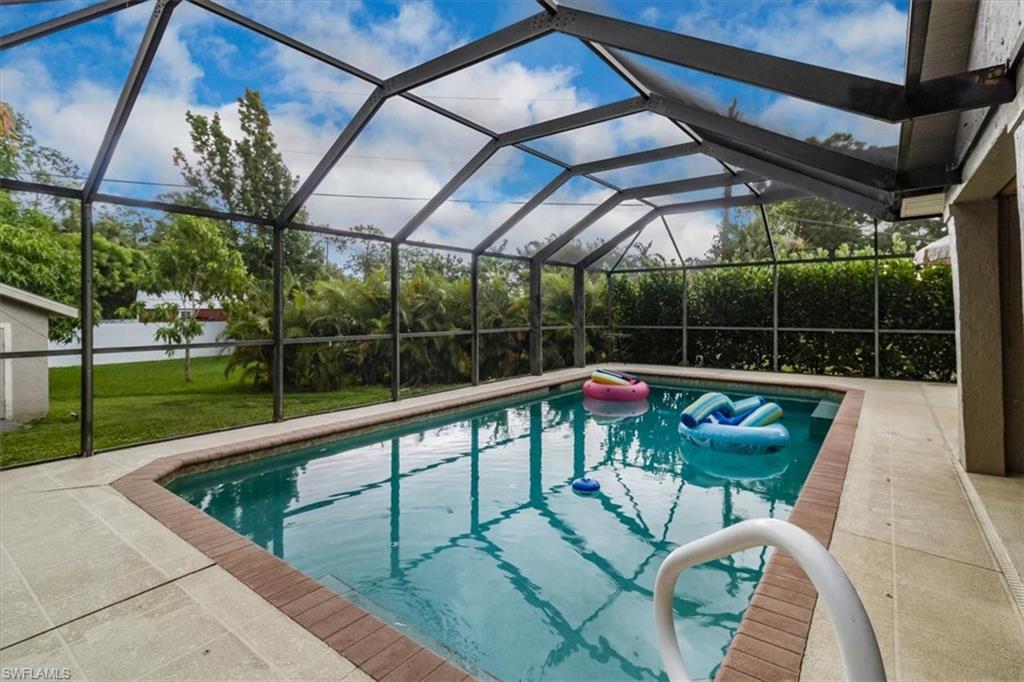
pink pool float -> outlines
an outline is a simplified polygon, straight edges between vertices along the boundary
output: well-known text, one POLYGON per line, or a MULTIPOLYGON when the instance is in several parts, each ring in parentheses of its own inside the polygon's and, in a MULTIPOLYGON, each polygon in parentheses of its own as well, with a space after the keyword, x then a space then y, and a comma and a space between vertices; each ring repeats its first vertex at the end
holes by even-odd
POLYGON ((583 388, 584 395, 595 400, 624 402, 645 400, 650 395, 650 389, 647 383, 632 375, 602 369, 594 371, 589 380, 584 383, 583 388))

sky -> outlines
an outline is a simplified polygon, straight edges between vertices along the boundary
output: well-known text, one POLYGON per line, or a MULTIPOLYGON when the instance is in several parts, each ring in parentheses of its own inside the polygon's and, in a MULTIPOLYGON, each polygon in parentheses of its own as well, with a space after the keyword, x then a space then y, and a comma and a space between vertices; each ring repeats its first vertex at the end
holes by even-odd
MULTIPOLYGON (((372 90, 372 85, 241 28, 186 2, 176 9, 101 191, 152 199, 182 183, 170 159, 174 146, 188 148, 185 112, 219 113, 229 131, 238 131, 235 101, 247 87, 259 89, 267 102, 279 147, 291 172, 303 180, 372 90)), ((907 14, 905 1, 808 2, 725 0, 635 0, 592 2, 575 1, 568 4, 665 29, 894 82, 902 81, 907 14)), ((0 53, 0 97, 27 117, 39 142, 59 149, 86 170, 91 164, 153 7, 147 3, 0 53)), ((421 0, 410 2, 363 0, 227 0, 226 5, 383 79, 541 10, 533 0, 421 0)), ((342 228, 368 224, 394 235, 489 139, 402 98, 391 98, 379 111, 307 205, 312 221, 342 228)), ((556 33, 416 89, 415 93, 499 132, 634 96, 634 92, 578 40, 556 33)), ((513 148, 500 151, 411 238, 461 246, 473 246, 560 171, 558 167, 513 148)), ((873 145, 895 145, 899 128, 721 78, 644 58, 644 62, 723 110, 735 99, 743 119, 802 139, 844 130, 873 145)), ((531 142, 534 147, 572 164, 689 141, 679 129, 658 116, 644 113, 531 142)), ((538 213, 509 232, 507 251, 566 228, 612 192, 599 184, 579 177, 554 194, 538 213)), ((627 186, 723 172, 716 161, 699 155, 605 173, 603 179, 627 186)), ((698 256, 710 245, 718 215, 713 212, 676 217, 671 228, 684 256, 698 256)), ((2 8, 0 32, 9 32, 89 4, 78 0, 56 0, 2 8)), ((582 233, 587 241, 606 239, 626 226, 641 209, 628 204, 582 233)), ((658 220, 659 244, 668 244, 658 220)))

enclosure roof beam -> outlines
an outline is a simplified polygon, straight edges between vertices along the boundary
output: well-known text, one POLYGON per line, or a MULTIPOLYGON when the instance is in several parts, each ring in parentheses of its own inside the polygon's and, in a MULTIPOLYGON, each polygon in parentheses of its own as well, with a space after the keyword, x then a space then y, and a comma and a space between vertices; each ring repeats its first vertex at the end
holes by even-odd
POLYGON ((573 171, 566 169, 550 181, 538 192, 478 244, 474 249, 474 255, 480 255, 486 251, 516 225, 573 177, 573 171))
POLYGON ((760 174, 766 177, 807 193, 816 195, 852 209, 880 218, 890 218, 895 214, 891 199, 885 200, 859 193, 816 175, 813 171, 788 162, 783 159, 774 159, 755 147, 749 147, 698 128, 708 153, 721 160, 760 174))
MULTIPOLYGON (((905 68, 904 83, 908 91, 915 91, 920 84, 923 67, 928 31, 928 26, 931 14, 931 0, 916 0, 910 3, 905 58, 905 68)), ((904 121, 901 126, 898 144, 896 169, 900 171, 906 167, 914 125, 913 121, 904 121)))
POLYGON ((789 188, 775 188, 766 192, 759 197, 755 196, 746 196, 707 200, 666 205, 659 208, 659 214, 664 216, 675 215, 728 208, 744 207, 795 199, 805 196, 803 192, 789 188))
MULTIPOLYGON (((384 79, 356 67, 305 43, 225 7, 214 0, 189 0, 194 4, 237 24, 298 51, 312 58, 377 86, 384 85, 384 79)), ((450 120, 474 130, 493 139, 497 139, 499 134, 477 122, 416 94, 406 91, 397 94, 401 97, 450 120)), ((526 153, 563 168, 570 168, 568 163, 519 142, 515 147, 526 153)), ((595 181, 604 182, 595 177, 595 181)))
POLYGON ((787 188, 769 189, 760 196, 751 196, 735 197, 667 205, 651 211, 611 238, 581 261, 578 265, 584 268, 589 268, 610 252, 620 243, 642 229, 655 218, 661 216, 747 206, 786 200, 804 196, 803 192, 787 188))
POLYGON ((736 173, 725 173, 652 184, 630 188, 621 191, 626 199, 637 199, 732 186, 765 180, 760 175, 747 171, 740 171, 736 173))
MULTIPOLYGON (((473 249, 477 255, 483 253, 573 177, 601 171, 630 166, 692 154, 702 149, 702 145, 688 143, 614 157, 569 167, 551 181, 473 249)), ((696 178, 618 191, 631 193, 631 196, 623 197, 640 199, 666 193, 673 193, 726 185, 717 182, 726 183, 727 179, 723 176, 710 176, 703 178, 696 178), (662 191, 667 185, 668 191, 662 191)), ((753 174, 746 175, 738 182, 727 184, 740 184, 745 181, 751 181, 753 174)))
POLYGON ((383 84, 383 80, 369 73, 299 40, 281 32, 212 0, 187 0, 192 4, 202 8, 214 14, 283 45, 287 46, 307 56, 378 86, 383 84))
MULTIPOLYGON (((194 4, 237 24, 298 51, 314 59, 378 86, 383 86, 384 80, 305 43, 225 7, 214 0, 189 0, 194 4)), ((493 139, 498 138, 499 134, 473 120, 445 108, 429 100, 411 92, 405 91, 397 94, 403 98, 457 123, 461 124, 493 139)), ((522 143, 513 145, 524 152, 563 168, 570 168, 567 163, 522 143)), ((580 168, 576 174, 588 176, 591 172, 597 172, 603 168, 580 168)), ((599 178, 589 178, 613 189, 619 189, 599 178)))
MULTIPOLYGON (((884 190, 871 184, 894 185, 892 170, 830 149, 774 133, 707 110, 690 103, 691 98, 675 84, 627 56, 616 51, 616 55, 621 57, 621 67, 646 83, 658 94, 649 100, 651 110, 684 124, 686 131, 704 141, 711 136, 727 146, 743 144, 757 151, 756 156, 764 157, 765 153, 773 153, 784 161, 781 165, 798 169, 825 182, 888 204, 892 199, 884 190), (708 130, 716 131, 716 135, 709 134, 708 130), (703 127, 697 127, 698 120, 703 127)), ((707 153, 725 165, 726 160, 705 149, 707 153)), ((759 194, 756 189, 748 185, 754 194, 759 194)))
POLYGON ((503 147, 573 130, 619 118, 647 110, 647 101, 641 97, 635 97, 577 112, 499 134, 498 140, 503 147))
POLYGON ((642 95, 648 98, 652 93, 650 87, 639 78, 636 77, 622 62, 619 55, 614 52, 606 46, 592 41, 580 39, 582 43, 588 47, 603 61, 611 68, 632 87, 642 95))
MULTIPOLYGON (((633 71, 640 66, 620 51, 594 42, 580 39, 586 45, 613 70, 646 98, 650 98, 654 92, 650 84, 633 71)), ((699 144, 699 137, 687 124, 670 118, 670 121, 695 143, 699 144)), ((735 172, 729 165, 710 156, 728 172, 735 172)), ((752 194, 759 195, 760 191, 748 182, 747 187, 752 194)))
POLYGON ((83 202, 90 202, 99 188, 133 108, 175 7, 179 4, 182 0, 157 0, 128 75, 89 173, 83 186, 83 202))
POLYGON ((500 146, 496 140, 491 140, 444 185, 395 235, 394 241, 399 243, 404 241, 435 212, 449 198, 496 153, 500 146))
POLYGON ((612 251, 621 241, 642 230, 648 224, 661 215, 660 209, 653 209, 642 216, 628 226, 578 262, 576 266, 586 269, 602 259, 606 255, 612 251))
POLYGON ((623 192, 617 192, 600 204, 594 209, 578 220, 567 230, 546 245, 535 254, 531 259, 543 263, 549 259, 581 233, 597 221, 609 213, 628 198, 623 192))
POLYGON ((598 160, 573 166, 574 172, 583 175, 650 163, 696 154, 701 151, 699 143, 684 143, 675 145, 598 160))
POLYGON ((0 36, 0 50, 5 50, 52 34, 139 4, 146 0, 107 0, 101 2, 7 34, 0 36))
MULTIPOLYGON (((403 93, 551 33, 559 19, 544 11, 533 16, 454 49, 436 58, 413 67, 381 82, 341 133, 331 147, 277 217, 278 224, 284 225, 291 221, 387 99, 403 93)), ((531 138, 505 139, 500 141, 500 146, 519 143, 531 138)))
POLYGON ((395 236, 394 241, 399 243, 404 241, 438 209, 453 194, 500 148, 517 144, 533 139, 569 131, 582 127, 624 116, 644 110, 646 104, 642 98, 633 98, 574 113, 504 133, 489 142, 419 211, 411 218, 395 236))
MULTIPOLYGON (((385 80, 309 45, 223 6, 213 0, 189 0, 194 4, 248 29, 256 32, 270 39, 290 47, 314 59, 378 86, 383 86, 385 80)), ((499 135, 478 122, 445 108, 434 102, 408 91, 397 93, 401 97, 452 121, 461 124, 493 139, 499 135)), ((519 142, 513 146, 524 152, 563 168, 570 167, 565 162, 519 142)), ((590 178, 609 186, 611 185, 598 178, 590 178)))
POLYGON ((468 43, 383 81, 386 95, 390 96, 413 89, 495 56, 553 32, 562 19, 547 12, 541 12, 468 43))
POLYGON ((279 214, 276 221, 280 225, 286 225, 292 221, 309 198, 330 172, 384 102, 382 87, 378 87, 371 94, 342 131, 324 156, 320 160, 279 214))
POLYGON ((533 256, 534 260, 545 262, 589 227, 624 201, 729 186, 760 180, 760 176, 745 171, 736 174, 726 173, 653 184, 622 190, 606 200, 533 256))
POLYGON ((695 129, 699 128, 710 130, 728 138, 813 166, 823 171, 881 191, 894 191, 897 187, 896 176, 893 170, 823 146, 789 137, 730 117, 708 111, 702 108, 688 104, 676 98, 659 94, 651 97, 650 110, 684 122, 695 129))
POLYGON ((901 85, 663 30, 573 8, 559 7, 554 16, 556 30, 587 40, 793 96, 798 98, 889 122, 898 122, 913 118, 1001 104, 1012 100, 1016 90, 1014 80, 1002 65, 923 82, 915 91, 909 92, 901 85))

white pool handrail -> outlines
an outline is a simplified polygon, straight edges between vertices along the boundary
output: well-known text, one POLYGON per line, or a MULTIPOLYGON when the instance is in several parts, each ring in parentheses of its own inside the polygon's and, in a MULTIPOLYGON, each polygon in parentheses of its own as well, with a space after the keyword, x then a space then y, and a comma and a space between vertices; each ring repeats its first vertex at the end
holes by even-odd
POLYGON ((806 531, 790 523, 775 519, 754 519, 740 522, 679 547, 666 557, 657 574, 654 593, 656 630, 659 647, 667 675, 673 681, 687 682, 691 679, 681 656, 675 628, 673 604, 676 583, 679 575, 689 567, 726 556, 739 551, 766 545, 778 547, 790 554, 802 568, 819 593, 836 632, 846 680, 885 681, 886 677, 878 643, 863 604, 846 574, 825 547, 806 531))

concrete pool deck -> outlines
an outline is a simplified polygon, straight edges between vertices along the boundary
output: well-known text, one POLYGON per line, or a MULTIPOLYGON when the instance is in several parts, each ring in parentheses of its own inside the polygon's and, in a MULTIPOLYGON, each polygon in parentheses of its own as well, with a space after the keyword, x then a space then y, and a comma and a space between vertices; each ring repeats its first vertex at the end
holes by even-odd
MULTIPOLYGON (((258 438, 274 438, 312 427, 340 427, 383 417, 400 418, 426 406, 438 408, 468 399, 487 400, 520 390, 577 380, 586 370, 562 371, 373 406, 126 449, 85 459, 60 461, 0 473, 0 668, 68 669, 72 679, 333 679, 362 680, 369 676, 109 486, 113 481, 161 457, 258 438)), ((830 547, 857 587, 870 614, 892 679, 1020 679, 1024 674, 1024 627, 954 466, 956 435, 955 387, 916 383, 661 367, 651 371, 682 378, 847 387, 866 391, 830 547)), ((842 677, 829 623, 819 606, 814 612, 801 677, 809 681, 842 677)))

